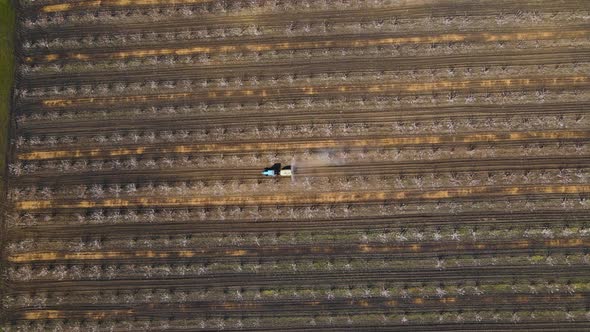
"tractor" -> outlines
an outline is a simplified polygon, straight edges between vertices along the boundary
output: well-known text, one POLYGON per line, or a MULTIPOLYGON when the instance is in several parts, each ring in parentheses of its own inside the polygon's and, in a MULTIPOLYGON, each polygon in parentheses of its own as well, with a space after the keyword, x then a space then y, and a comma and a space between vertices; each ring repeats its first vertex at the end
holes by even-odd
POLYGON ((288 165, 281 168, 281 163, 276 163, 270 167, 266 168, 262 171, 262 175, 272 177, 280 176, 291 177, 293 174, 293 170, 291 165, 288 165))

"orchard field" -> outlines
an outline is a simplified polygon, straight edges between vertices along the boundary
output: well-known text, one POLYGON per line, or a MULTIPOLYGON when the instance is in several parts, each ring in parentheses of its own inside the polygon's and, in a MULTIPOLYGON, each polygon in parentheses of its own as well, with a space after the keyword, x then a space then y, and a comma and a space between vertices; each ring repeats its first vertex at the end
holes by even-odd
POLYGON ((16 70, 2 258, 2 328, 6 331, 383 330, 443 331, 470 330, 590 330, 590 257, 590 2, 583 0, 261 0, 21 0, 16 2, 16 70), (274 163, 295 164, 294 178, 265 178, 259 173, 274 163))

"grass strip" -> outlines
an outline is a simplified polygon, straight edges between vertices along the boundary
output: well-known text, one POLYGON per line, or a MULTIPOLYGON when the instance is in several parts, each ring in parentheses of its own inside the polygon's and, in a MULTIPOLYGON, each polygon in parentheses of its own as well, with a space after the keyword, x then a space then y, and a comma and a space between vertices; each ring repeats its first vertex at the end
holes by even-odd
MULTIPOLYGON (((6 193, 5 188, 7 172, 7 157, 9 137, 9 130, 11 98, 14 76, 14 40, 15 12, 10 0, 0 0, 0 259, 0 276, 4 275, 2 270, 4 269, 3 250, 5 243, 5 215, 4 211, 6 199, 6 193)), ((0 277, 0 302, 4 297, 4 279, 0 277)), ((4 321, 2 313, 0 315, 0 322, 4 321)), ((0 331, 4 331, 1 326, 0 331)))

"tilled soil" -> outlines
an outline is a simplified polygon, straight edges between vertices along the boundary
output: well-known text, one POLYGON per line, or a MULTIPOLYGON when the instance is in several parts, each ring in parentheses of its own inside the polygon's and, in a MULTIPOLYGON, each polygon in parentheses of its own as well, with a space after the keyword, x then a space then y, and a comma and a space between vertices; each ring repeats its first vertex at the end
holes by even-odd
POLYGON ((18 61, 6 225, 7 243, 3 244, 2 326, 6 331, 251 330, 590 330, 587 300, 590 289, 589 162, 590 120, 587 111, 590 100, 590 3, 578 0, 370 1, 220 1, 208 0, 146 1, 21 1, 18 10, 18 61), (295 166, 293 178, 264 178, 260 172, 274 163, 295 166))

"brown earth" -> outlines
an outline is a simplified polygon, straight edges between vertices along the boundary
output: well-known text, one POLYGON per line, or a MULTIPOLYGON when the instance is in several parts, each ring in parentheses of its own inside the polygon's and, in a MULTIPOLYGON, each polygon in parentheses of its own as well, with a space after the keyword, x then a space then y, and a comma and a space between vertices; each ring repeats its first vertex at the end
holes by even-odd
POLYGON ((581 330, 590 330, 589 216, 590 96, 590 3, 581 0, 363 1, 263 1, 145 0, 129 1, 21 0, 18 9, 18 61, 6 227, 3 248, 2 328, 6 331, 251 330, 581 330), (264 178, 259 172, 276 162, 296 165, 294 178, 264 178))

